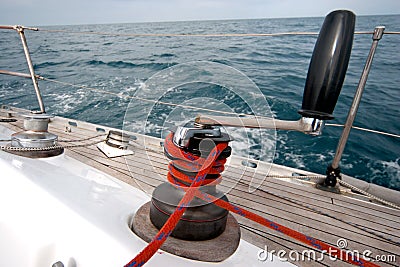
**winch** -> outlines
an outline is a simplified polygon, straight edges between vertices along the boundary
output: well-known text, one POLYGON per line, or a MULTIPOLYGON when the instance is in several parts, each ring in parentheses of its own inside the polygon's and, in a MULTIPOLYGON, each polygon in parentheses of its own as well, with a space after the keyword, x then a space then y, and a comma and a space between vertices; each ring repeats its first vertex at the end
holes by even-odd
POLYGON ((217 189, 217 185, 221 182, 221 174, 224 170, 224 166, 231 153, 231 148, 227 145, 232 140, 229 135, 221 131, 219 127, 192 128, 188 127, 178 127, 166 137, 164 144, 164 153, 170 161, 168 168, 167 181, 156 187, 152 194, 151 202, 145 204, 137 211, 132 222, 132 230, 146 241, 150 242, 158 231, 164 227, 172 214, 182 208, 182 202, 190 190, 195 190, 200 195, 210 196, 208 200, 196 196, 184 205, 184 212, 173 230, 167 234, 171 236, 161 248, 166 251, 184 257, 203 261, 216 262, 224 260, 234 253, 240 242, 240 228, 235 218, 225 209, 214 204, 215 199, 229 202, 225 194, 217 189), (209 251, 209 253, 202 253, 202 251, 209 251), (222 148, 216 153, 218 147, 222 148))
MULTIPOLYGON (((168 218, 175 210, 179 202, 185 193, 185 188, 189 187, 198 172, 202 169, 205 160, 215 146, 220 143, 228 143, 231 139, 228 134, 221 132, 219 128, 210 128, 206 129, 196 128, 178 127, 175 132, 168 135, 164 143, 164 153, 171 161, 168 167, 169 172, 167 177, 168 181, 157 187, 153 192, 150 211, 150 219, 155 226, 160 229, 164 224, 168 218)), ((190 240, 200 240, 211 239, 222 233, 225 229, 228 211, 213 204, 197 198, 193 199, 171 235, 178 238, 190 240)), ((227 201, 227 197, 221 192, 216 189, 216 185, 220 182, 221 178, 220 172, 223 172, 226 159, 231 155, 231 149, 228 145, 216 160, 211 170, 205 178, 203 184, 197 189, 227 201)))
POLYGON ((128 148, 130 140, 132 140, 132 136, 129 135, 120 131, 112 130, 111 129, 107 135, 106 140, 97 144, 98 149, 105 155, 109 158, 119 157, 124 156, 132 155, 135 153, 130 149, 128 148))
POLYGON ((18 148, 21 149, 8 150, 8 152, 22 156, 33 158, 38 158, 49 157, 59 155, 63 153, 63 147, 57 146, 58 140, 58 136, 54 134, 48 132, 48 124, 50 119, 54 117, 53 115, 43 114, 33 114, 25 114, 21 115, 24 119, 24 131, 19 132, 12 134, 11 139, 11 147, 18 148), (54 149, 44 149, 46 148, 50 148, 54 146, 54 149))

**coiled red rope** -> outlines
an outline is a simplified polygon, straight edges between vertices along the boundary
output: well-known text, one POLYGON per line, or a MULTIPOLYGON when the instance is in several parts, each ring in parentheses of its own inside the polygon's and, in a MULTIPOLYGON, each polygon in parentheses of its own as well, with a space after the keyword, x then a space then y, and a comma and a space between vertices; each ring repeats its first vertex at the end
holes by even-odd
MULTIPOLYGON (((206 176, 210 171, 213 167, 215 161, 223 150, 227 147, 227 143, 220 143, 214 148, 205 160, 204 160, 200 170, 197 174, 188 188, 184 196, 179 203, 173 214, 169 218, 164 225, 159 231, 158 233, 150 243, 133 259, 129 263, 124 266, 126 267, 136 267, 143 266, 157 251, 165 241, 172 232, 181 217, 195 195, 198 187, 202 185, 204 181, 206 176)), ((200 160, 193 158, 193 161, 200 160)))
MULTIPOLYGON (((170 183, 179 187, 188 187, 193 181, 196 177, 197 173, 204 168, 206 159, 184 150, 174 145, 172 139, 173 135, 172 133, 167 136, 165 140, 164 145, 165 152, 172 161, 168 165, 168 171, 167 179, 170 183), (186 174, 181 170, 185 170, 186 173, 193 173, 190 175, 186 174)), ((224 172, 224 164, 226 163, 226 159, 220 159, 216 158, 207 174, 214 176, 209 180, 207 176, 199 186, 209 185, 213 185, 217 184, 221 181, 221 177, 220 173, 224 172)), ((226 141, 225 149, 229 143, 226 141)))
POLYGON ((372 262, 360 259, 349 253, 319 240, 274 222, 252 212, 206 193, 198 190, 198 186, 210 185, 219 183, 221 179, 220 173, 224 170, 224 166, 226 159, 217 159, 221 153, 228 145, 227 143, 220 143, 212 150, 206 159, 194 155, 175 146, 172 141, 173 134, 171 133, 166 139, 164 144, 165 152, 170 156, 172 160, 169 165, 168 181, 172 184, 183 188, 186 192, 173 214, 169 218, 151 242, 132 260, 123 267, 137 267, 142 266, 155 254, 172 232, 178 222, 191 201, 195 196, 208 202, 212 202, 216 205, 260 224, 268 228, 284 234, 312 247, 328 255, 357 266, 375 267, 379 266, 372 262), (197 174, 194 176, 181 173, 180 168, 197 174), (219 175, 217 178, 207 181, 206 176, 209 174, 219 175))

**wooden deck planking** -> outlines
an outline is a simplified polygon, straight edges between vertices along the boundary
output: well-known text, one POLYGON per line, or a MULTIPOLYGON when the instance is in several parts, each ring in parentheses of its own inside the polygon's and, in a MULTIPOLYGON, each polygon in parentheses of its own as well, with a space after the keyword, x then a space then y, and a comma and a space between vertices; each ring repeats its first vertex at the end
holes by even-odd
MULTIPOLYGON (((157 164, 157 163, 153 161, 154 167, 156 167, 157 166, 160 171, 161 172, 156 171, 162 176, 163 181, 166 173, 166 169, 165 166, 166 162, 164 158, 164 163, 157 164)), ((387 230, 389 231, 398 230, 400 224, 392 221, 388 221, 390 222, 385 226, 389 226, 391 228, 387 230)), ((133 159, 134 157, 136 161, 131 164, 143 163, 142 164, 146 163, 144 162, 140 162, 139 154, 138 153, 134 156, 132 156, 133 159)), ((119 167, 123 168, 126 163, 122 160, 123 162, 118 163, 116 159, 112 160, 116 164, 120 164, 119 167)), ((230 180, 228 179, 224 179, 223 185, 229 186, 230 180)), ((373 224, 377 224, 378 223, 372 220, 377 218, 371 216, 369 223, 373 224)), ((363 221, 367 219, 365 215, 366 214, 359 214, 362 215, 362 219, 363 221)), ((350 220, 355 216, 348 216, 348 220, 349 218, 350 220)), ((261 191, 256 191, 255 194, 259 193, 261 191)), ((229 174, 224 177, 229 178, 229 174)), ((383 221, 383 225, 385 225, 386 221, 383 221)), ((132 160, 127 159, 128 163, 132 160)), ((243 189, 243 192, 246 192, 246 189, 243 189)), ((297 202, 300 199, 296 199, 297 202)), ((347 214, 343 213, 341 213, 345 215, 347 214)), ((240 185, 241 181, 240 183, 237 185, 240 185)), ((291 193, 293 194, 293 190, 291 193)))
MULTIPOLYGON (((359 229, 339 221, 334 220, 330 217, 328 222, 327 217, 316 213, 310 212, 309 209, 303 207, 299 209, 291 211, 291 214, 300 216, 303 215, 306 217, 306 225, 314 222, 308 221, 312 216, 315 224, 321 223, 320 228, 326 228, 326 224, 330 225, 336 228, 343 228, 341 229, 350 228, 352 232, 357 232, 363 235, 370 236, 375 238, 382 239, 381 238, 374 236, 359 229)), ((259 204, 264 206, 262 207, 270 207, 270 206, 274 209, 276 209, 275 201, 280 200, 279 196, 274 198, 276 199, 271 199, 270 194, 267 193, 262 196, 259 195, 259 191, 252 194, 250 198, 246 196, 245 186, 241 184, 237 184, 234 190, 230 191, 228 195, 238 196, 246 200, 251 200, 250 204, 259 204)), ((130 175, 130 174, 125 162, 118 162, 114 159, 114 164, 112 165, 121 170, 125 170, 126 175, 130 175)), ((156 180, 156 182, 150 184, 156 184, 160 183, 166 179, 164 179, 166 172, 162 173, 162 179, 155 179, 153 174, 158 174, 161 172, 156 171, 148 178, 142 178, 145 179, 156 180)), ((103 164, 107 164, 108 159, 101 159, 96 159, 103 164)), ((297 205, 293 203, 285 203, 281 200, 280 204, 284 204, 288 205, 295 206, 297 205)), ((88 152, 83 151, 82 154, 86 153, 93 157, 99 156, 88 152)), ((270 215, 276 214, 280 210, 284 210, 277 208, 278 210, 274 210, 274 212, 270 212, 270 215)), ((148 169, 148 166, 141 166, 140 171, 148 169)), ((296 222, 300 218, 292 218, 291 222, 292 221, 296 222)), ((143 165, 144 164, 136 161, 136 165, 143 165)), ((240 203, 240 201, 234 201, 237 203, 242 205, 245 203, 240 203)), ((356 221, 352 223, 359 223, 360 225, 361 221, 356 221)), ((84 148, 79 149, 73 149, 82 151, 84 148)), ((246 205, 247 207, 251 208, 252 205, 246 205)), ((140 175, 140 172, 135 174, 133 175, 140 175)), ((391 229, 392 232, 397 229, 391 229)), ((166 169, 165 165, 163 169, 166 169)), ((380 227, 378 225, 374 227, 380 227)), ((358 237, 357 240, 361 240, 358 237)))
MULTIPOLYGON (((396 262, 382 265, 383 266, 393 266, 400 265, 400 251, 398 243, 400 239, 400 215, 399 211, 374 204, 353 199, 345 196, 333 194, 304 186, 277 179, 266 179, 258 190, 252 194, 248 193, 248 183, 251 178, 264 179, 265 175, 257 174, 253 175, 250 170, 243 173, 238 167, 230 167, 224 174, 224 181, 221 186, 225 188, 235 186, 228 194, 230 201, 251 210, 276 222, 314 237, 335 246, 338 238, 345 237, 349 243, 349 249, 356 249, 361 250, 368 249, 372 251, 374 255, 385 254, 397 254, 396 262), (371 233, 366 232, 345 222, 359 225, 388 238, 393 239, 397 244, 388 241, 371 233), (319 210, 329 215, 319 214, 319 210), (239 183, 237 176, 241 175, 239 183)), ((135 146, 135 155, 127 157, 126 161, 121 158, 107 159, 95 146, 78 148, 66 149, 66 154, 134 186, 139 187, 134 180, 142 180, 139 185, 150 192, 154 187, 165 180, 167 162, 161 152, 147 152, 135 146), (146 165, 146 153, 152 156, 153 167, 146 165), (137 179, 132 179, 132 175, 136 175, 137 179)), ((278 232, 268 229, 239 216, 235 216, 242 225, 242 234, 244 239, 262 248, 266 245, 271 249, 294 249, 301 251, 310 248, 278 232)), ((80 139, 97 135, 95 131, 75 127, 71 133, 64 132, 66 122, 58 120, 50 124, 50 132, 58 134, 60 139, 80 139)), ((326 256, 324 262, 295 262, 303 266, 316 266, 333 265, 326 256)), ((16 130, 21 129, 21 120, 10 127, 16 130)), ((348 263, 336 262, 334 266, 348 266, 348 263)))

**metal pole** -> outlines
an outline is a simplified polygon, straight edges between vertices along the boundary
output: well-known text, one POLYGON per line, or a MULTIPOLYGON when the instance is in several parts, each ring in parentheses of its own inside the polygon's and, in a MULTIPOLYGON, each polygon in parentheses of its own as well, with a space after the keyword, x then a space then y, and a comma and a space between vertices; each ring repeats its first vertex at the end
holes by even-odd
POLYGON ((36 76, 34 72, 34 70, 26 40, 24 33, 24 28, 21 26, 16 26, 15 28, 19 34, 22 42, 24 51, 29 69, 31 78, 34 86, 35 91, 39 105, 40 111, 41 113, 45 113, 45 109, 38 84, 36 76))
MULTIPOLYGON (((27 78, 31 79, 31 75, 30 74, 17 72, 4 70, 0 70, 0 74, 15 76, 26 78, 27 78)), ((35 75, 37 79, 41 79, 44 78, 38 75, 35 75)))
POLYGON ((373 38, 372 36, 373 41, 362 75, 359 82, 358 87, 356 92, 350 109, 348 115, 343 131, 336 150, 335 156, 331 165, 333 169, 338 169, 340 161, 352 127, 360 102, 366 83, 370 70, 375 52, 379 41, 382 37, 384 32, 385 26, 379 26, 374 29, 373 38))
POLYGON ((0 25, 0 29, 11 29, 12 30, 16 28, 14 26, 4 25, 0 25))

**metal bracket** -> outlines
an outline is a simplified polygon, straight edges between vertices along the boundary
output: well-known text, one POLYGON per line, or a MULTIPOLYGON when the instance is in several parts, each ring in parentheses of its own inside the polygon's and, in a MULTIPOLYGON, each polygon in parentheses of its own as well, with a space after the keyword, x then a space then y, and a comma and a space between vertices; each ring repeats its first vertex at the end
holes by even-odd
POLYGON ((181 148, 188 148, 190 139, 196 135, 202 135, 205 137, 221 137, 221 133, 220 128, 190 128, 179 126, 174 133, 173 142, 175 145, 181 148))
POLYGON ((340 179, 341 181, 341 171, 339 167, 338 168, 334 168, 331 166, 327 167, 326 176, 325 180, 318 184, 316 184, 316 187, 319 189, 330 192, 339 194, 341 193, 338 185, 337 184, 337 180, 340 179))
POLYGON ((128 149, 124 149, 113 147, 109 145, 105 142, 102 142, 97 144, 97 148, 106 156, 109 158, 113 158, 118 157, 132 155, 134 154, 134 151, 128 149))

